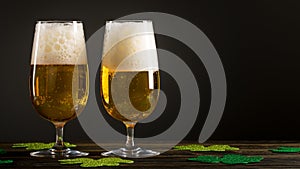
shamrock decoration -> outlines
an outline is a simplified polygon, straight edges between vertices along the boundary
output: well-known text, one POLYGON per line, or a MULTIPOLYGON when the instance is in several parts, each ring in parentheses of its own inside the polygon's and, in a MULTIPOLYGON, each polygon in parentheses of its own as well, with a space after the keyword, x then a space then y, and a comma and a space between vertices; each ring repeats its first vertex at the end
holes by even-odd
POLYGON ((295 153, 300 152, 300 147, 288 147, 281 146, 281 147, 276 148, 278 149, 271 149, 272 152, 281 153, 295 153))
POLYGON ((195 158, 190 158, 187 160, 203 162, 208 163, 217 163, 221 162, 225 164, 245 164, 259 162, 264 158, 260 156, 248 156, 233 154, 227 154, 220 158, 221 157, 215 156, 199 156, 195 158))
POLYGON ((239 150, 239 148, 228 146, 230 145, 211 145, 206 147, 202 145, 196 144, 191 144, 189 145, 175 146, 174 149, 178 150, 182 150, 199 151, 235 151, 239 150))
POLYGON ((5 154, 7 152, 5 150, 0 148, 0 154, 5 154))
MULTIPOLYGON (((13 144, 12 148, 26 148, 28 150, 35 150, 48 149, 52 148, 55 144, 54 142, 50 143, 32 142, 34 143, 19 143, 13 144)), ((64 142, 64 145, 67 147, 76 147, 76 145, 75 144, 71 144, 67 142, 64 142)))
MULTIPOLYGON (((13 160, 0 160, 0 164, 8 164, 13 163, 13 160)), ((5 150, 0 148, 0 154, 4 154, 7 152, 5 150)))
POLYGON ((219 163, 221 160, 221 158, 216 156, 207 155, 205 156, 199 156, 195 158, 190 158, 187 160, 193 161, 197 161, 207 163, 219 163))
POLYGON ((120 163, 132 163, 135 161, 129 160, 125 160, 120 158, 114 157, 108 157, 106 158, 102 158, 95 160, 91 158, 81 158, 67 159, 59 160, 60 164, 82 164, 79 166, 84 167, 92 167, 109 166, 119 166, 120 163))
POLYGON ((13 160, 0 160, 0 164, 8 164, 13 163, 13 160))
POLYGON ((259 162, 264 159, 262 158, 264 157, 258 156, 248 156, 233 154, 226 154, 228 155, 224 155, 221 159, 221 162, 225 164, 245 164, 259 162))

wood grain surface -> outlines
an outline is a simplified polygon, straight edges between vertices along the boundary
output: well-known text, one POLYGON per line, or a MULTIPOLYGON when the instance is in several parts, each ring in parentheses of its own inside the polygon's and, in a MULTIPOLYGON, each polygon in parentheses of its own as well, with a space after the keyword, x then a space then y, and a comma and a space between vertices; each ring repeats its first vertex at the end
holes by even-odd
MULTIPOLYGON (((135 164, 122 164, 117 167, 99 167, 102 168, 140 168, 146 169, 169 168, 196 169, 212 169, 216 168, 225 169, 248 168, 270 169, 275 168, 287 168, 300 169, 300 153, 274 153, 268 150, 282 146, 287 146, 300 147, 300 141, 228 141, 211 141, 204 144, 206 145, 219 144, 229 144, 230 146, 239 147, 240 151, 228 152, 195 152, 174 150, 170 150, 156 157, 137 159, 133 159, 135 164), (189 161, 186 159, 200 155, 217 155, 221 156, 230 153, 248 155, 259 155, 265 158, 259 163, 255 163, 243 165, 228 165, 219 163, 215 164, 204 163, 189 161)), ((9 159, 15 160, 12 164, 1 164, 0 168, 42 168, 46 169, 61 168, 82 168, 78 165, 60 165, 57 159, 32 157, 28 154, 32 151, 21 148, 11 148, 13 143, 0 143, 0 148, 6 149, 7 153, 0 156, 0 160, 9 159)), ((101 158, 101 153, 105 150, 92 143, 77 143, 77 147, 76 149, 88 152, 90 153, 89 158, 101 158)), ((183 142, 179 145, 192 144, 197 142, 183 142)))

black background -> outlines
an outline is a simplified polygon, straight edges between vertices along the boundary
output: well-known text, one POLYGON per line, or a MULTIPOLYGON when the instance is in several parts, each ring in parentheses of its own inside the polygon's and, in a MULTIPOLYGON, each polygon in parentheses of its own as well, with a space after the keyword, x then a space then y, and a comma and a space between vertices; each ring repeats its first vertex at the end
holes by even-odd
MULTIPOLYGON (((0 141, 54 141, 54 128, 50 123, 39 117, 31 105, 29 94, 28 79, 30 72, 30 61, 35 22, 39 20, 59 19, 64 20, 81 20, 84 24, 86 40, 98 29, 104 25, 106 20, 112 20, 130 14, 140 12, 164 12, 179 16, 194 24, 206 34, 216 48, 222 61, 226 74, 228 89, 227 102, 222 119, 216 131, 210 139, 235 139, 252 140, 275 139, 300 139, 300 113, 299 109, 300 79, 299 75, 300 71, 300 1, 295 0, 285 1, 266 0, 230 1, 219 1, 205 0, 197 2, 189 1, 160 1, 156 0, 140 1, 69 1, 47 0, 43 1, 17 1, 1 2, 1 65, 0 69, 1 74, 0 141)), ((208 109, 210 96, 208 78, 205 70, 199 61, 195 62, 189 59, 194 55, 187 47, 173 39, 157 35, 157 47, 165 48, 177 54, 187 62, 196 75, 201 88, 201 106, 198 120, 191 132, 187 135, 186 139, 197 139, 208 109)), ((76 118, 67 124, 65 130, 66 140, 76 141, 89 139, 81 128, 76 118)), ((167 115, 173 109, 169 104, 170 109, 165 110, 167 115)), ((176 98, 169 95, 172 100, 176 104, 176 98)), ((170 95, 174 88, 170 87, 170 95)), ((167 75, 162 77, 168 79, 167 75)))

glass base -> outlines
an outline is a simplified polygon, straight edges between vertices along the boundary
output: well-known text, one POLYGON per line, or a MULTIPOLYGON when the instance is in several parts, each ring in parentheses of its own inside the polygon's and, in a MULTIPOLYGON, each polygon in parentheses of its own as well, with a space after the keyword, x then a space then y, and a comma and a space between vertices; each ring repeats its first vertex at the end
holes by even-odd
POLYGON ((74 157, 85 156, 86 156, 90 153, 83 152, 76 150, 72 150, 68 148, 67 149, 61 150, 57 150, 53 149, 37 151, 35 152, 31 152, 30 155, 36 157, 42 157, 59 158, 74 157))
POLYGON ((160 154, 161 153, 151 150, 149 150, 143 149, 139 147, 132 150, 129 150, 125 148, 122 148, 101 153, 101 155, 106 156, 119 156, 127 158, 142 158, 155 156, 160 154))

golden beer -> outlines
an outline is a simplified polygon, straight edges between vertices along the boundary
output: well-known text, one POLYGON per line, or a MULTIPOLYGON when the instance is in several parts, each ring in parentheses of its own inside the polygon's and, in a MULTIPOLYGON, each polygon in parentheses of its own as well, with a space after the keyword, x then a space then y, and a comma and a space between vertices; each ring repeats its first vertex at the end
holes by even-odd
POLYGON ((88 71, 87 64, 77 65, 58 65, 52 64, 54 65, 31 65, 31 73, 30 80, 31 96, 32 102, 35 108, 40 115, 50 121, 55 123, 56 122, 64 123, 76 117, 76 114, 82 111, 87 102, 88 96, 88 71))
POLYGON ((157 103, 158 98, 159 94, 160 83, 159 78, 159 70, 153 71, 115 71, 111 70, 104 66, 102 66, 101 75, 100 92, 101 90, 102 100, 103 104, 108 113, 114 118, 121 121, 126 122, 136 122, 141 120, 149 116, 153 111, 157 103))

